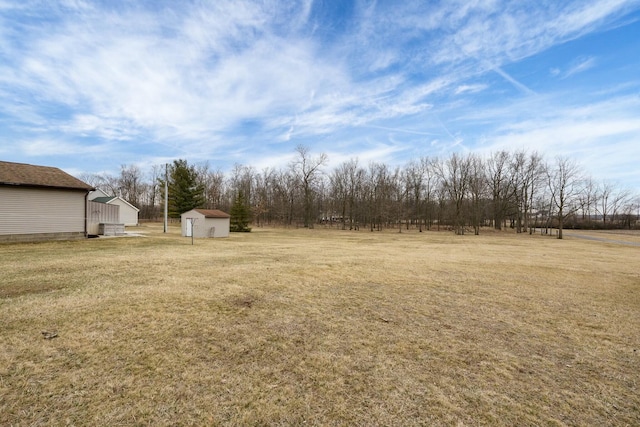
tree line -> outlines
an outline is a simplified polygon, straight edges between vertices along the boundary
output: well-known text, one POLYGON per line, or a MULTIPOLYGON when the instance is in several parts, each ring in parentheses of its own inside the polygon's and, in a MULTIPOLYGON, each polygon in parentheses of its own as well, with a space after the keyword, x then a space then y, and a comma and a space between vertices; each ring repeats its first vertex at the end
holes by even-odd
POLYGON ((122 197, 140 209, 140 219, 155 220, 162 219, 165 175, 168 180, 169 216, 176 218, 183 212, 196 207, 249 212, 254 226, 277 225, 311 227, 319 225, 351 230, 397 228, 399 232, 413 228, 418 230, 449 229, 458 234, 479 233, 482 227, 513 228, 519 233, 554 230, 560 239, 564 228, 639 228, 640 197, 624 187, 607 181, 596 182, 574 161, 566 156, 548 160, 538 153, 524 150, 495 152, 485 157, 472 153, 454 153, 445 158, 423 157, 412 160, 403 166, 392 167, 380 161, 363 165, 355 158, 344 162, 331 170, 327 168, 328 157, 323 153, 313 154, 307 146, 297 146, 294 158, 286 167, 257 170, 251 166, 236 164, 228 174, 212 168, 208 163, 192 164, 180 159, 167 166, 158 164, 145 172, 135 165, 123 165, 118 176, 103 174, 83 175, 82 179, 92 185, 122 197))

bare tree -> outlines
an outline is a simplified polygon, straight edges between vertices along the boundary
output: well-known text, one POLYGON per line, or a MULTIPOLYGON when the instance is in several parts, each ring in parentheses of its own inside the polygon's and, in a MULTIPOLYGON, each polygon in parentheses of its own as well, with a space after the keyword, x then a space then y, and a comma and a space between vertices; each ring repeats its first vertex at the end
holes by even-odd
POLYGON ((311 156, 309 148, 300 144, 296 148, 297 156, 291 164, 290 167, 294 175, 297 179, 301 186, 304 198, 304 227, 311 227, 312 210, 314 185, 316 185, 321 173, 321 167, 325 165, 328 159, 326 154, 322 153, 316 157, 311 156))
POLYGON ((514 204, 517 215, 516 229, 519 234, 524 229, 529 228, 530 214, 532 207, 535 193, 539 186, 542 168, 542 159, 538 153, 534 152, 529 155, 524 151, 519 151, 512 157, 514 165, 513 172, 513 184, 514 204))
POLYGON ((291 171, 279 171, 273 174, 272 180, 274 191, 274 210, 280 221, 286 225, 292 225, 295 214, 296 200, 298 194, 298 188, 295 177, 291 171))
POLYGON ((331 205, 330 188, 329 180, 325 174, 320 174, 320 175, 314 186, 312 205, 311 210, 314 214, 316 222, 320 217, 322 212, 326 212, 329 206, 331 205))
POLYGON ((486 163, 488 188, 491 196, 494 228, 498 230, 502 229, 502 224, 505 218, 510 201, 510 196, 513 190, 512 181, 509 175, 508 168, 511 156, 507 151, 501 151, 491 155, 486 163))
POLYGON ((550 203, 555 212, 555 217, 558 223, 558 239, 563 239, 563 226, 566 218, 575 213, 579 208, 578 198, 581 191, 581 179, 580 170, 577 164, 568 158, 559 156, 556 159, 554 164, 547 167, 547 175, 548 189, 550 193, 550 203))
POLYGON ((596 212, 601 216, 603 228, 606 228, 612 220, 615 220, 616 215, 619 211, 631 198, 631 192, 606 181, 599 186, 596 208, 596 212))
POLYGON ((598 188, 596 184, 591 177, 585 179, 582 192, 578 197, 580 206, 580 210, 582 215, 582 222, 588 225, 592 224, 593 210, 597 202, 598 192, 598 188))
POLYGON ((512 189, 511 196, 513 217, 512 218, 512 227, 515 223, 516 233, 522 233, 523 211, 523 194, 524 182, 526 175, 526 153, 524 150, 520 150, 511 156, 510 169, 510 173, 512 185, 512 189))
POLYGON ((107 173, 91 174, 84 173, 80 175, 80 179, 90 185, 97 189, 101 189, 106 193, 110 195, 114 196, 118 195, 120 182, 118 177, 112 175, 107 173))
POLYGON ((469 167, 468 181, 469 193, 471 200, 471 220, 474 230, 474 235, 479 235, 482 216, 484 209, 484 205, 483 201, 486 200, 487 184, 486 174, 483 161, 479 156, 473 154, 468 157, 469 167))
MULTIPOLYGON (((403 223, 405 220, 405 202, 408 197, 409 189, 408 182, 405 175, 400 167, 396 167, 389 180, 390 189, 392 196, 392 205, 395 212, 395 220, 398 227, 398 231, 401 232, 403 223)), ((407 225, 408 227, 408 220, 407 225)))
POLYGON ((611 212, 611 204, 612 195, 615 189, 611 183, 607 182, 603 182, 599 188, 598 195, 598 202, 596 210, 602 219, 603 227, 607 227, 607 219, 611 212))
POLYGON ((361 210, 364 203, 364 188, 363 188, 366 175, 366 171, 362 168, 358 166, 357 160, 349 163, 347 170, 348 174, 348 209, 349 229, 359 229, 362 214, 361 210))
POLYGON ((141 169, 135 165, 121 165, 120 176, 118 180, 118 195, 120 196, 133 205, 138 206, 142 197, 143 189, 143 178, 141 169))
MULTIPOLYGON (((411 196, 409 201, 410 203, 409 210, 410 208, 411 221, 415 223, 418 227, 420 232, 422 232, 422 219, 421 215, 423 210, 423 200, 425 183, 424 183, 426 171, 424 167, 424 162, 410 161, 405 167, 404 177, 406 182, 407 193, 411 196)), ((409 221, 407 221, 407 228, 409 225, 409 221)))
POLYGON ((348 163, 344 162, 332 171, 330 177, 330 181, 334 203, 333 205, 335 210, 324 215, 326 221, 332 223, 337 220, 342 223, 342 230, 346 229, 346 221, 348 198, 348 190, 347 173, 348 163))
POLYGON ((357 159, 352 159, 343 163, 333 170, 330 176, 329 181, 335 211, 328 215, 327 221, 331 221, 336 217, 342 224, 344 230, 349 223, 349 229, 357 228, 356 212, 357 206, 360 201, 359 197, 362 191, 362 187, 365 171, 359 167, 357 159))
POLYGON ((437 175, 435 171, 434 165, 438 163, 437 158, 432 159, 427 157, 423 157, 420 162, 423 175, 423 192, 422 197, 424 208, 424 214, 423 221, 428 231, 431 227, 432 221, 434 199, 438 184, 437 175))
POLYGON ((95 188, 99 188, 101 181, 102 183, 102 178, 100 175, 91 173, 82 173, 78 175, 79 179, 95 188))
POLYGON ((143 187, 144 189, 140 209, 140 217, 147 219, 155 219, 159 214, 160 203, 159 196, 160 195, 159 182, 160 178, 164 175, 164 165, 153 165, 147 176, 146 182, 145 182, 143 187))
POLYGON ((640 196, 637 194, 630 194, 628 198, 622 208, 623 213, 622 218, 623 220, 621 226, 628 229, 632 229, 637 224, 640 219, 640 196))
POLYGON ((202 172, 199 176, 201 181, 204 186, 205 206, 209 209, 219 209, 226 210, 230 209, 232 197, 227 194, 228 190, 226 184, 225 174, 219 170, 210 170, 208 167, 206 170, 202 170, 202 172))
POLYGON ((464 234, 464 225, 465 203, 467 196, 471 161, 469 156, 464 157, 454 152, 446 161, 438 164, 438 172, 440 176, 445 190, 454 206, 454 231, 458 234, 464 234))
POLYGON ((375 229, 379 231, 385 226, 389 226, 392 215, 392 210, 394 205, 392 200, 393 194, 392 173, 386 164, 373 162, 369 166, 367 174, 367 205, 369 222, 371 231, 375 229))
POLYGON ((272 218, 271 216, 274 202, 273 185, 274 178, 276 171, 270 168, 266 168, 260 173, 256 173, 254 176, 254 189, 253 216, 255 218, 258 227, 270 222, 272 218))
POLYGON ((437 209, 436 213, 437 223, 437 230, 440 231, 440 228, 444 221, 444 218, 447 206, 447 190, 442 180, 439 180, 435 194, 437 199, 437 209))
POLYGON ((524 191, 524 208, 525 228, 529 228, 529 233, 533 234, 534 230, 531 224, 531 212, 532 214, 536 194, 544 183, 543 174, 543 161, 542 156, 535 152, 530 155, 527 167, 527 175, 525 183, 526 183, 524 191))
POLYGON ((256 173, 255 169, 251 166, 247 166, 238 164, 235 164, 228 180, 228 198, 231 200, 235 200, 241 191, 247 203, 251 205, 253 202, 253 191, 254 177, 256 173))

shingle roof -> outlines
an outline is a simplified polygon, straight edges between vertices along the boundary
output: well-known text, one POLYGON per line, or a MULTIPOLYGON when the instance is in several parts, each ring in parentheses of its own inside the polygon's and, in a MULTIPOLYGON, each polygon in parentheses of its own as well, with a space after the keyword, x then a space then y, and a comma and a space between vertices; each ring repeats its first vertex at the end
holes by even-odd
POLYGON ((230 215, 220 210, 195 209, 193 209, 206 217, 204 218, 230 218, 230 215))
POLYGON ((18 185, 57 188, 92 190, 93 187, 55 167, 41 166, 26 164, 0 161, 0 185, 18 185))
POLYGON ((105 197, 96 197, 91 201, 102 203, 107 203, 112 200, 116 198, 115 196, 109 196, 105 197))
POLYGON ((136 207, 121 197, 117 196, 105 196, 101 197, 96 197, 90 200, 96 202, 108 204, 113 201, 115 200, 119 200, 121 201, 139 213, 140 209, 136 207))

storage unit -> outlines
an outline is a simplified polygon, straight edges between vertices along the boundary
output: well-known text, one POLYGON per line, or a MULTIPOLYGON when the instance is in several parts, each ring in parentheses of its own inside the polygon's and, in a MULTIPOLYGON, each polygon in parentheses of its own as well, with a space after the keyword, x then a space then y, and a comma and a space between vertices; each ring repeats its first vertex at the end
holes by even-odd
POLYGON ((230 215, 220 210, 194 209, 181 214, 181 222, 182 236, 189 237, 203 238, 212 237, 228 237, 230 228, 230 215))

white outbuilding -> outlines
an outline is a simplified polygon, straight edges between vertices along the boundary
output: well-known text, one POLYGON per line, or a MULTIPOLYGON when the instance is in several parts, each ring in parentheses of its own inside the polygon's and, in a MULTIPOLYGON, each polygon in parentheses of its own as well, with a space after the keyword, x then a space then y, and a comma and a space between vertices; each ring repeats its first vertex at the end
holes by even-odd
POLYGON ((115 222, 123 224, 126 226, 137 226, 139 223, 139 209, 121 197, 119 196, 110 196, 105 192, 99 189, 97 189, 89 194, 88 198, 93 201, 110 205, 115 205, 119 206, 119 219, 115 222))
POLYGON ((230 230, 230 215, 220 210, 197 209, 193 209, 181 214, 181 222, 182 236, 189 237, 204 238, 211 237, 215 238, 222 237, 228 237, 230 230))

